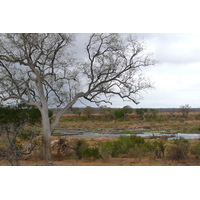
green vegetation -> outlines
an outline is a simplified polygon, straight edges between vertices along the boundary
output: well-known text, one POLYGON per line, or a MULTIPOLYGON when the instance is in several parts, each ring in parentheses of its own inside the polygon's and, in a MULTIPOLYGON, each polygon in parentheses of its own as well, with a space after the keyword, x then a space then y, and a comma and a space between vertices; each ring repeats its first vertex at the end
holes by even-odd
POLYGON ((131 114, 133 111, 133 109, 129 106, 125 106, 120 110, 125 114, 123 115, 127 116, 127 114, 131 114))
POLYGON ((114 114, 116 118, 120 118, 124 117, 124 112, 121 110, 116 110, 115 109, 114 114))
MULTIPOLYGON (((182 138, 178 140, 169 141, 163 138, 155 139, 155 137, 148 139, 136 136, 134 133, 142 131, 155 131, 164 130, 167 132, 200 133, 200 127, 198 121, 197 122, 199 114, 197 113, 188 114, 187 118, 183 117, 181 112, 171 114, 160 113, 155 109, 147 109, 141 113, 145 113, 145 119, 143 120, 141 116, 135 113, 137 109, 133 112, 123 111, 123 109, 110 109, 112 108, 103 107, 100 114, 98 114, 93 111, 89 118, 86 112, 84 115, 74 114, 76 113, 64 115, 61 121, 61 127, 65 128, 67 124, 70 132, 76 133, 76 131, 96 131, 104 133, 128 133, 133 135, 129 136, 121 136, 112 140, 105 140, 100 141, 92 138, 91 142, 86 139, 76 139, 60 138, 58 143, 53 152, 53 158, 61 160, 69 159, 88 160, 118 158, 132 158, 141 160, 143 158, 148 158, 155 161, 159 159, 178 161, 182 162, 182 160, 191 158, 198 159, 200 158, 200 143, 198 140, 193 143, 182 138)), ((35 129, 36 125, 39 125, 41 121, 41 117, 37 109, 23 105, 12 107, 0 107, 0 123, 1 127, 0 146, 0 158, 8 160, 13 165, 20 165, 20 161, 29 155, 33 156, 34 149, 41 150, 41 137, 35 138, 35 136, 39 136, 41 132, 40 128, 35 129)), ((125 109, 130 109, 126 105, 125 109)), ((53 115, 50 112, 50 117, 53 115)))
POLYGON ((148 111, 148 109, 140 108, 141 109, 136 109, 136 114, 140 115, 140 116, 144 121, 145 119, 145 113, 149 112, 148 111))
POLYGON ((101 158, 98 147, 94 148, 89 147, 89 144, 84 140, 80 140, 70 141, 60 138, 58 144, 57 156, 62 157, 72 158, 79 159, 96 159, 101 158))
POLYGON ((36 133, 34 128, 26 128, 27 125, 32 127, 35 124, 41 121, 41 116, 39 111, 33 107, 24 105, 25 104, 18 104, 20 105, 12 106, 0 107, 0 126, 1 130, 0 147, 0 157, 7 160, 12 164, 10 165, 20 165, 20 161, 23 155, 25 155, 30 154, 37 144, 33 141, 34 137, 35 139, 36 133), (24 147, 24 141, 28 141, 28 146, 24 147))
POLYGON ((97 148, 88 148, 84 150, 83 154, 83 158, 86 159, 95 159, 102 158, 99 152, 99 149, 97 148))
POLYGON ((103 158, 113 157, 117 157, 124 154, 131 156, 131 157, 142 156, 146 155, 149 151, 151 151, 153 146, 149 143, 145 142, 144 138, 133 135, 131 136, 121 136, 115 141, 111 142, 109 141, 102 144, 100 148, 101 148, 101 153, 103 158))
MULTIPOLYGON (((39 122, 41 119, 41 115, 38 109, 34 108, 35 107, 28 106, 24 104, 20 104, 16 106, 10 106, 0 107, 0 123, 2 124, 13 123, 17 124, 19 123, 23 123, 27 122, 33 124, 39 122)), ((52 116, 52 111, 51 114, 52 116)))
POLYGON ((154 119, 157 115, 158 114, 158 110, 156 109, 148 109, 149 117, 154 117, 154 119))
POLYGON ((154 141, 148 140, 148 141, 144 138, 137 136, 133 135, 131 136, 119 136, 116 140, 103 142, 99 142, 92 146, 90 146, 88 142, 84 140, 75 140, 71 141, 66 139, 60 139, 58 147, 59 151, 57 152, 59 153, 61 152, 59 148, 62 146, 62 154, 62 158, 67 158, 84 159, 88 160, 93 159, 105 159, 122 157, 125 158, 131 158, 140 159, 144 157, 147 157, 155 159, 168 159, 174 161, 179 161, 188 158, 188 155, 191 151, 191 155, 195 155, 198 159, 200 155, 200 141, 190 147, 189 141, 183 138, 182 138, 169 142, 166 140, 152 140, 154 141))

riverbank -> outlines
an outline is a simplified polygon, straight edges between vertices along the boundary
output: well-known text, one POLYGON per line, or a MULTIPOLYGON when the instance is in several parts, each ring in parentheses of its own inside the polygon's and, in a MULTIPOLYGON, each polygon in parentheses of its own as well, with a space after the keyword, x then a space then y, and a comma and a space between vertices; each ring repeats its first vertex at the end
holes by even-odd
MULTIPOLYGON (((169 118, 160 120, 158 118, 145 120, 130 118, 109 120, 101 119, 86 119, 82 120, 77 118, 73 119, 69 118, 70 116, 64 114, 59 125, 51 137, 53 158, 50 163, 46 163, 40 159, 41 145, 41 133, 34 139, 37 146, 30 155, 24 156, 20 161, 20 165, 27 166, 41 166, 45 165, 52 166, 192 166, 199 165, 200 155, 200 140, 198 139, 192 140, 189 136, 200 136, 200 120, 190 118, 182 120, 169 118), (135 139, 138 141, 134 144, 125 139, 121 138, 118 142, 120 133, 123 136, 141 136, 143 139, 135 139), (175 143, 172 139, 180 139, 183 135, 188 137, 182 141, 181 145, 175 143), (85 144, 84 149, 86 151, 80 154, 79 149, 81 144, 85 144), (180 153, 178 147, 182 148, 181 159, 175 154, 180 153), (192 154, 192 148, 195 144, 197 149, 194 149, 192 154), (165 155, 161 156, 163 152, 165 155), (142 143, 136 143, 142 141, 142 143), (185 148, 187 151, 185 154, 185 148)), ((1 166, 10 165, 7 161, 1 159, 0 164, 1 166)), ((20 140, 23 146, 27 141, 20 140)), ((40 127, 37 132, 41 132, 40 127)))
MULTIPOLYGON (((195 145, 199 143, 199 140, 191 140, 183 141, 184 146, 181 145, 179 149, 185 151, 185 147, 188 148, 185 156, 180 159, 172 154, 170 150, 172 146, 176 146, 173 141, 169 140, 164 140, 160 138, 153 139, 149 138, 145 138, 141 144, 147 144, 140 148, 134 148, 134 153, 132 148, 126 153, 115 155, 113 158, 109 152, 110 150, 108 144, 119 141, 119 137, 82 137, 81 139, 78 137, 70 137, 69 135, 63 143, 59 145, 58 142, 60 138, 54 136, 52 139, 55 143, 52 148, 53 157, 51 161, 47 163, 40 159, 39 153, 40 153, 39 149, 34 151, 33 154, 24 159, 20 160, 20 165, 25 166, 200 166, 200 159, 199 154, 194 155, 191 150, 195 145), (102 157, 98 158, 93 157, 89 157, 75 158, 73 152, 68 148, 69 146, 74 147, 73 145, 77 142, 75 141, 85 141, 81 144, 88 144, 91 149, 98 148, 101 152, 102 157), (151 145, 158 144, 163 144, 165 148, 164 152, 164 156, 158 156, 159 150, 158 148, 158 152, 154 151, 157 149, 151 149, 147 152, 144 148, 149 148, 150 143, 151 145), (108 151, 103 153, 101 148, 103 144, 107 144, 108 151), (63 146, 64 143, 68 146, 63 146), (108 153, 106 157, 104 154, 108 153)), ((11 164, 5 160, 0 160, 0 166, 8 166, 11 164)), ((124 147, 127 143, 122 143, 124 147)), ((137 144, 139 145, 139 140, 137 140, 137 144)), ((176 154, 175 148, 174 153, 176 154)), ((121 143, 119 147, 122 145, 121 143)))
POLYGON ((62 133, 62 129, 66 129, 69 134, 88 132, 96 132, 104 134, 115 133, 127 133, 150 132, 157 132, 176 133, 174 132, 181 133, 200 133, 200 119, 192 118, 192 117, 187 119, 181 118, 173 118, 167 117, 155 118, 143 120, 136 118, 114 119, 113 120, 109 119, 101 119, 97 118, 87 119, 82 120, 82 118, 70 118, 70 115, 64 115, 61 120, 57 129, 57 133, 62 133))

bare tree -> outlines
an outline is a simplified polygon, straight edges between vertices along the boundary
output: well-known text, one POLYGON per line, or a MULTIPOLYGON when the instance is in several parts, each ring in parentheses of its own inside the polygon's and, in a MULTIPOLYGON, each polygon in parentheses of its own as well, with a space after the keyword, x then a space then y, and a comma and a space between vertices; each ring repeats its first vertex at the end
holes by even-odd
POLYGON ((180 106, 180 112, 181 112, 183 117, 186 118, 187 118, 190 111, 191 111, 191 106, 190 108, 189 104, 185 104, 185 105, 180 106))
POLYGON ((111 103, 111 97, 115 94, 125 100, 130 100, 137 104, 141 95, 140 91, 150 88, 153 85, 141 73, 141 67, 144 67, 155 64, 155 60, 152 59, 150 54, 146 53, 144 45, 136 38, 130 36, 124 40, 119 34, 92 34, 87 44, 86 49, 88 59, 80 62, 73 58, 68 49, 73 44, 74 38, 74 34, 0 34, 0 99, 5 103, 13 100, 23 102, 29 105, 35 106, 40 110, 42 117, 42 127, 43 155, 46 160, 51 160, 51 151, 50 140, 52 132, 58 124, 62 114, 72 107, 78 99, 82 98, 100 105, 101 102, 111 103), (57 114, 54 121, 51 124, 48 114, 48 109, 52 104, 62 108, 57 114))

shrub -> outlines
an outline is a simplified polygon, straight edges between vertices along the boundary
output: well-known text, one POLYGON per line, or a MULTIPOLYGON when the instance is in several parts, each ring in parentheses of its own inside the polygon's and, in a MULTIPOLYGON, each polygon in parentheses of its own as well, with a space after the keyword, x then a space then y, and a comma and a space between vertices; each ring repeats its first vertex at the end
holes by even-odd
POLYGON ((139 145, 139 146, 145 143, 145 139, 139 136, 133 135, 131 135, 130 138, 133 143, 134 141, 134 144, 139 145))
POLYGON ((109 142, 111 141, 106 142, 101 145, 101 156, 105 159, 110 157, 110 156, 114 157, 118 157, 120 154, 124 154, 128 152, 128 150, 132 145, 131 146, 131 141, 129 136, 120 136, 117 141, 115 141, 109 142))
POLYGON ((177 140, 174 140, 174 142, 173 146, 170 147, 168 151, 168 155, 170 159, 175 160, 180 160, 186 158, 189 151, 189 141, 183 138, 181 138, 177 140))
POLYGON ((144 138, 137 136, 133 135, 131 136, 120 136, 116 141, 110 142, 111 141, 106 142, 101 145, 101 156, 105 159, 111 157, 109 156, 116 157, 117 157, 122 154, 126 154, 130 156, 131 156, 135 157, 140 156, 138 157, 146 155, 146 153, 152 150, 152 146, 150 143, 146 143, 144 139, 144 138))
POLYGON ((129 150, 129 156, 136 158, 140 158, 147 155, 148 154, 152 154, 153 147, 152 144, 151 144, 147 142, 143 142, 145 143, 137 144, 133 147, 132 146, 129 150))
POLYGON ((99 149, 97 148, 88 148, 84 150, 83 153, 83 158, 87 159, 91 158, 89 159, 95 158, 96 159, 101 158, 101 156, 99 152, 99 149))
POLYGON ((89 144, 84 140, 77 140, 75 144, 75 148, 74 148, 76 155, 78 159, 82 159, 83 157, 84 151, 89 148, 89 144))
POLYGON ((103 159, 109 159, 107 158, 111 157, 113 150, 113 142, 108 141, 103 143, 102 142, 100 149, 101 147, 100 151, 100 155, 101 155, 103 159))
POLYGON ((119 141, 114 141, 113 144, 113 148, 112 157, 117 157, 121 154, 125 154, 127 152, 128 148, 128 146, 127 141, 123 140, 125 141, 121 140, 117 140, 119 141))
POLYGON ((115 117, 120 118, 124 117, 124 112, 121 110, 115 110, 114 113, 115 117))
POLYGON ((128 153, 130 148, 135 147, 141 147, 144 142, 144 138, 133 135, 131 136, 120 136, 117 141, 114 141, 113 148, 112 156, 115 157, 116 157, 121 154, 125 154, 128 153))

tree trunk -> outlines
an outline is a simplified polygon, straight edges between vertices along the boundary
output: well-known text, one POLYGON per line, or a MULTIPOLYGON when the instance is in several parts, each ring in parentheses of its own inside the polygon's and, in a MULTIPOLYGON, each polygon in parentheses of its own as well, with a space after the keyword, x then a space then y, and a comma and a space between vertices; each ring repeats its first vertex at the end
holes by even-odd
POLYGON ((51 131, 52 133, 51 129, 50 122, 48 114, 48 111, 43 111, 42 114, 42 125, 43 129, 42 134, 42 152, 41 156, 43 160, 44 158, 47 162, 52 159, 51 150, 51 131))

